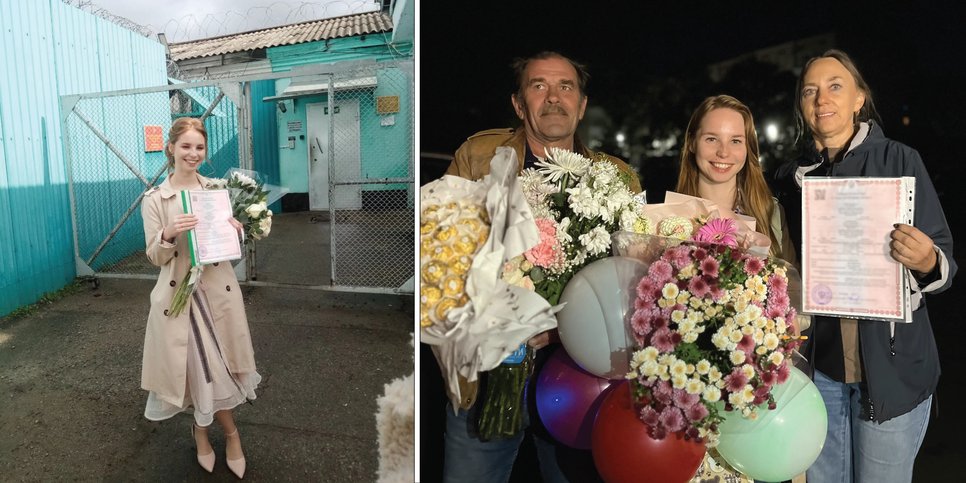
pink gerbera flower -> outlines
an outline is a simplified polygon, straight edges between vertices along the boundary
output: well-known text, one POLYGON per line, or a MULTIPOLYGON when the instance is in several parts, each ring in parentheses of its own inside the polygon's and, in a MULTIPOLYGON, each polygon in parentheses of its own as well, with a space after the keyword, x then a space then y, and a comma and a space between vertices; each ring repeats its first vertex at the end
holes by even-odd
POLYGON ((737 241, 736 236, 737 230, 735 222, 731 219, 725 218, 713 218, 703 225, 693 237, 697 241, 720 244, 732 247, 737 247, 737 241))

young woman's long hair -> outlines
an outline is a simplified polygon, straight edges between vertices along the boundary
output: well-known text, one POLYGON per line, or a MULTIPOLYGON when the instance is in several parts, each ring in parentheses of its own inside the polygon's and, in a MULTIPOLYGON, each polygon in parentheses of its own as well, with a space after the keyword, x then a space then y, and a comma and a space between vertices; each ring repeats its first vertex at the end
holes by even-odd
POLYGON ((771 254, 779 258, 783 247, 770 226, 775 206, 772 194, 765 180, 759 161, 759 147, 753 117, 749 108, 734 97, 726 95, 718 95, 707 98, 697 107, 692 115, 685 133, 680 159, 680 168, 676 191, 683 194, 700 197, 699 188, 700 172, 697 165, 696 152, 697 132, 704 117, 713 110, 724 108, 736 111, 743 117, 747 149, 747 156, 743 169, 736 175, 737 191, 735 206, 745 214, 756 218, 756 231, 768 236, 771 241, 771 254))

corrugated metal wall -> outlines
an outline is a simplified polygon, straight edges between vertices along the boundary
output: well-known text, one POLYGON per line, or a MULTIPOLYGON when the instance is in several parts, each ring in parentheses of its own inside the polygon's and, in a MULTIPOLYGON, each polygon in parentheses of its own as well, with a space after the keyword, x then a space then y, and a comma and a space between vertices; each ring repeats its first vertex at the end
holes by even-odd
POLYGON ((61 122, 59 96, 118 89, 163 85, 166 81, 164 48, 158 43, 56 0, 5 0, 0 3, 0 315, 4 315, 18 307, 35 301, 46 292, 55 291, 71 281, 75 275, 74 255, 61 122))

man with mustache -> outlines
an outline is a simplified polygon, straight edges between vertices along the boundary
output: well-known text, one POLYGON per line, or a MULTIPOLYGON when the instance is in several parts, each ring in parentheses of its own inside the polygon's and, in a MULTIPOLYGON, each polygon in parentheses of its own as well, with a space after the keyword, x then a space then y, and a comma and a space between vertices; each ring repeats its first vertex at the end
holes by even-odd
MULTIPOLYGON (((489 173, 491 160, 498 146, 512 147, 521 161, 520 170, 533 167, 546 156, 547 149, 553 147, 569 150, 595 160, 594 153, 582 144, 576 135, 577 126, 584 116, 587 103, 586 87, 589 76, 583 66, 556 52, 542 52, 529 58, 517 59, 513 65, 518 83, 517 92, 511 95, 511 102, 523 125, 516 129, 493 129, 479 132, 468 138, 457 151, 446 173, 474 180, 480 179, 489 173)), ((444 482, 503 482, 509 479, 519 446, 524 438, 524 430, 511 438, 482 441, 474 433, 479 407, 477 400, 478 381, 469 382, 461 377, 459 382, 462 398, 459 410, 455 415, 452 406, 447 405, 444 468, 444 482)), ((529 386, 528 399, 530 428, 526 431, 533 434, 543 480, 549 482, 598 480, 589 451, 574 450, 555 442, 540 423, 535 406, 533 386, 529 386)), ((608 160, 630 176, 629 188, 636 193, 642 190, 637 174, 626 163, 615 157, 605 155, 608 160)), ((554 329, 531 338, 527 343, 536 350, 560 341, 554 329)), ((544 350, 537 353, 535 376, 551 351, 544 350)))

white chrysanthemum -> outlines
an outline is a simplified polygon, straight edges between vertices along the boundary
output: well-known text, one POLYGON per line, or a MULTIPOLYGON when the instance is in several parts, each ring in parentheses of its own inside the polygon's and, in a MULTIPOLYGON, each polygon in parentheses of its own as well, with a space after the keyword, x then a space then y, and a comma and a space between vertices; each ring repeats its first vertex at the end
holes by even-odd
POLYGON ((740 391, 738 392, 733 392, 728 395, 728 402, 734 406, 741 406, 743 403, 743 399, 740 391))
POLYGON ((748 305, 748 299, 742 295, 737 295, 739 296, 733 298, 734 302, 734 309, 739 315, 744 313, 747 309, 748 305))
POLYGON ((754 341, 756 345, 760 345, 763 344, 765 333, 763 330, 759 329, 756 328, 753 337, 754 341))
POLYGON ((717 349, 721 350, 725 350, 730 344, 727 336, 720 331, 713 334, 711 339, 712 343, 717 349))
POLYGON ((649 346, 638 352, 642 353, 643 361, 657 361, 658 357, 660 354, 658 350, 654 346, 649 346))
POLYGON ((627 380, 634 380, 638 378, 639 374, 635 371, 630 371, 623 377, 627 380))
POLYGON ((657 376, 659 374, 659 370, 661 366, 655 361, 645 361, 640 367, 642 374, 649 377, 653 376, 657 376))
POLYGON ((746 335, 753 336, 755 329, 752 325, 746 325, 742 326, 740 331, 742 335, 746 335))
POLYGON ((679 290, 676 284, 672 283, 667 283, 662 289, 662 294, 664 298, 672 300, 676 299, 679 293, 679 290))
POLYGON ((720 389, 713 385, 707 385, 704 390, 702 396, 706 401, 711 402, 717 402, 721 397, 721 393, 720 389))
POLYGON ((552 182, 556 183, 568 175, 572 181, 582 177, 586 174, 591 165, 591 160, 579 154, 568 150, 557 148, 550 148, 545 151, 547 160, 542 162, 538 162, 534 164, 539 167, 537 171, 547 179, 552 182))
POLYGON ((689 394, 695 395, 700 394, 704 391, 705 387, 704 383, 697 379, 689 379, 684 387, 685 391, 689 394))
POLYGON ((680 324, 684 321, 685 313, 684 311, 680 310, 674 310, 671 314, 671 321, 675 323, 680 324))
POLYGON ((578 238, 581 243, 590 255, 597 255, 608 251, 610 247, 611 236, 603 226, 598 226, 593 228, 590 232, 580 235, 578 238))
POLYGON ((787 330, 787 326, 786 321, 784 317, 777 317, 774 321, 773 328, 769 330, 775 332, 779 334, 785 334, 787 330))
POLYGON ((686 375, 671 375, 671 381, 673 388, 678 389, 682 389, 687 385, 688 379, 686 375))
MULTIPOLYGON (((737 344, 742 339, 743 335, 740 330, 732 330, 729 332, 727 332, 727 336, 730 342, 737 344)), ((726 329, 726 327, 722 329, 726 329)))
POLYGON ((759 318, 763 315, 762 310, 759 306, 755 305, 749 305, 747 312, 749 316, 752 320, 759 318))
POLYGON ((770 354, 767 358, 768 362, 776 366, 780 365, 785 359, 784 354, 776 351, 770 354))
POLYGON ((673 363, 672 363, 669 369, 672 375, 676 377, 679 376, 686 376, 687 363, 681 360, 677 360, 673 363))
POLYGON ((594 190, 585 184, 581 183, 574 187, 565 190, 568 195, 568 203, 575 214, 587 218, 593 218, 599 215, 599 202, 595 197, 594 190))
POLYGON ((681 268, 678 274, 678 278, 682 280, 688 280, 694 277, 698 273, 694 264, 690 264, 682 268, 681 268))
POLYGON ((763 355, 767 353, 769 351, 763 346, 759 346, 755 349, 755 353, 759 355, 763 355))
POLYGON ((777 335, 773 333, 769 333, 765 335, 763 342, 763 346, 772 351, 778 348, 780 341, 777 335))
POLYGON ((775 332, 776 326, 776 321, 774 321, 770 319, 768 319, 763 329, 769 332, 775 332))
POLYGON ((696 331, 693 331, 686 334, 682 335, 682 341, 685 343, 691 343, 695 342, 698 338, 700 334, 696 331))
POLYGON ((693 310, 688 312, 687 320, 693 324, 697 325, 703 321, 702 312, 697 310, 693 310))
POLYGON ((626 231, 633 232, 636 224, 639 219, 639 217, 635 210, 623 210, 620 215, 620 229, 626 231))
POLYGON ((768 320, 768 319, 764 317, 760 317, 756 319, 755 319, 753 323, 754 327, 757 329, 764 329, 767 324, 768 320))
POLYGON ((750 384, 746 384, 740 392, 743 404, 749 404, 754 401, 754 389, 750 384))
POLYGON ((712 366, 708 373, 708 379, 710 382, 714 382, 722 380, 722 374, 716 366, 712 366))
POLYGON ((740 369, 742 375, 749 379, 753 378, 755 375, 755 369, 753 365, 749 364, 743 364, 740 369))
MULTIPOLYGON (((678 332, 684 335, 691 332, 695 330, 696 326, 695 322, 688 320, 683 320, 679 325, 678 332)), ((683 317, 683 312, 682 315, 683 317)))
POLYGON ((779 276, 783 278, 787 279, 786 268, 779 266, 774 268, 773 276, 779 276))
POLYGON ((729 359, 732 365, 736 365, 741 364, 746 360, 746 356, 744 352, 739 350, 734 350, 729 354, 729 359))
POLYGON ((707 375, 711 368, 711 365, 709 361, 705 359, 701 359, 695 366, 695 371, 700 375, 707 375))

